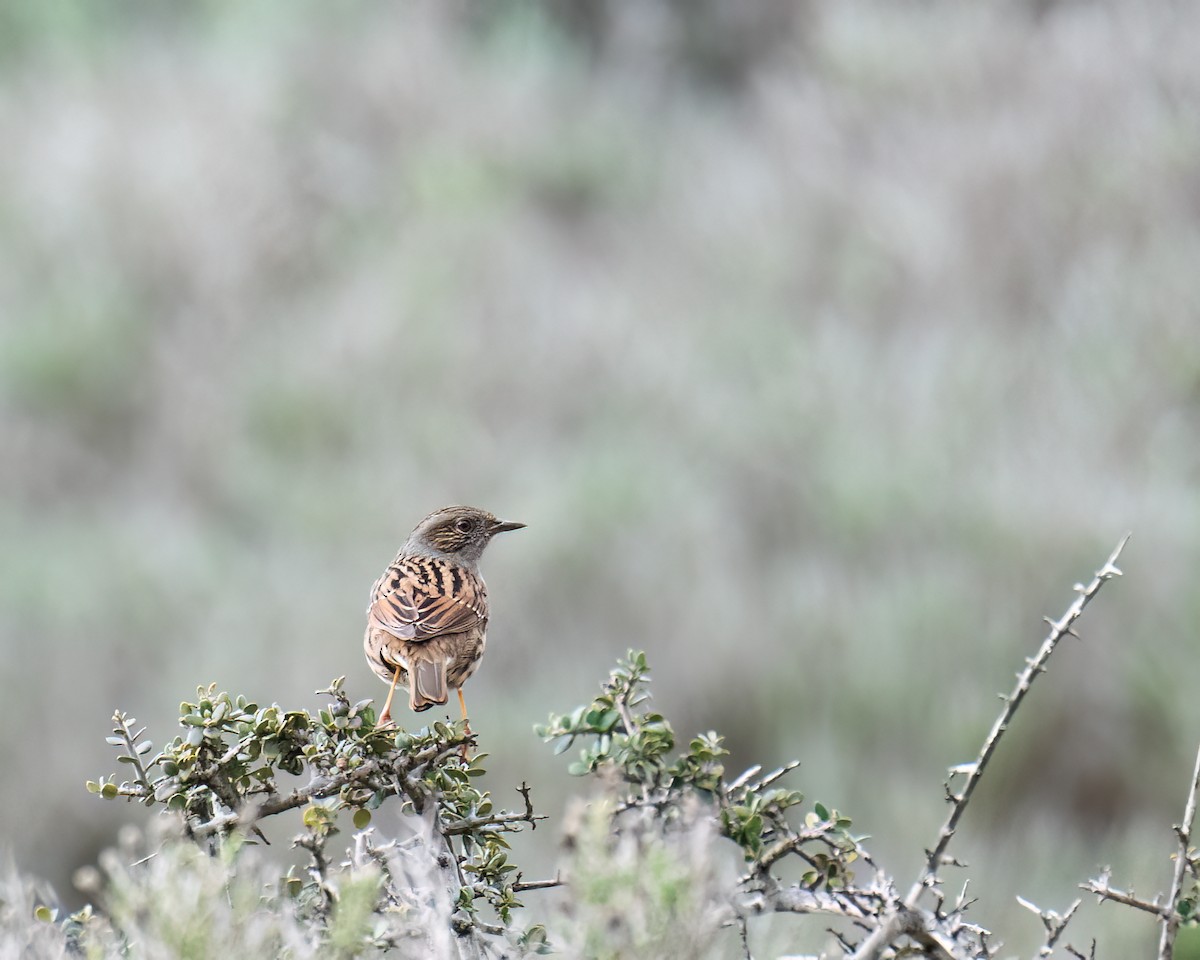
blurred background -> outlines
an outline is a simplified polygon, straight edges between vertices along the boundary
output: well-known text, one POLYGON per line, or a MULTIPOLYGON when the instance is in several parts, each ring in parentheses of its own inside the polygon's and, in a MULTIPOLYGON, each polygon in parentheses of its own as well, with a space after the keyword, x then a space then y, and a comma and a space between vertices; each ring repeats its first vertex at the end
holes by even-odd
MULTIPOLYGON (((523 778, 555 821, 578 784, 530 731, 536 721, 589 700, 614 659, 632 645, 649 651, 659 705, 683 736, 711 728, 727 733, 736 766, 802 759, 793 786, 851 815, 885 867, 907 886, 941 821, 945 769, 973 757, 1022 661, 1126 531, 1125 578, 1104 590, 1021 712, 959 834, 981 922, 1027 953, 1042 931, 1014 893, 1060 911, 1104 864, 1146 896, 1164 888, 1200 729, 1195 650, 1200 546, 1200 68, 1196 4, 594 0, 577 4, 520 2, 95 4, 48 0, 0 6, 0 686, 6 728, 0 742, 0 846, 76 904, 70 877, 144 812, 88 796, 82 783, 117 766, 104 738, 116 706, 146 722, 156 743, 174 735, 178 703, 211 681, 260 702, 317 708, 317 690, 344 673, 353 698, 385 694, 360 653, 367 590, 413 525, 432 508, 463 501, 529 524, 484 558, 493 607, 488 657, 467 693, 500 803, 523 778)), ((1100 936, 1104 956, 1148 948, 1153 925, 1130 911, 1087 903, 1071 928, 1075 944, 1100 936)), ((796 920, 781 917, 756 928, 755 952, 799 950, 796 920)), ((551 862, 555 822, 517 844, 517 863, 551 862)))

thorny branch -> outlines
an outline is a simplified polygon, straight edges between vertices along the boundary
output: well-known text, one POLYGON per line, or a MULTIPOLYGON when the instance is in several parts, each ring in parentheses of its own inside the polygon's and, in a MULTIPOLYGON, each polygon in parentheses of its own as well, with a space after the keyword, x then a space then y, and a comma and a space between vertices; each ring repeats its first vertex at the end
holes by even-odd
MULTIPOLYGON (((1058 621, 1048 619, 1050 630, 1036 654, 1027 660, 1025 669, 1018 674, 1016 684, 1008 695, 1003 697, 1004 705, 987 736, 975 761, 953 768, 952 775, 962 773, 966 778, 957 792, 947 787, 951 808, 939 832, 937 841, 927 854, 923 869, 903 900, 902 907, 894 916, 911 917, 923 892, 936 889, 940 884, 939 869, 950 862, 946 852, 961 819, 995 751, 1038 675, 1044 672, 1051 656, 1064 636, 1075 635, 1073 627, 1085 608, 1109 580, 1122 574, 1116 563, 1129 538, 1126 534, 1088 585, 1076 585, 1077 597, 1058 621)), ((898 930, 893 918, 888 918, 861 943, 852 960, 876 960, 901 932, 912 937, 910 930, 898 930)))
POLYGON ((524 822, 529 823, 532 829, 536 829, 537 821, 549 819, 543 815, 535 815, 528 784, 523 782, 518 790, 524 800, 525 808, 523 812, 502 812, 485 816, 470 817, 446 823, 442 828, 442 833, 447 836, 453 836, 480 831, 488 827, 513 824, 524 822))
POLYGON ((1157 956, 1158 960, 1171 960, 1174 954, 1174 944, 1181 924, 1185 918, 1182 907, 1187 907, 1189 916, 1195 912, 1194 896, 1184 903, 1183 890, 1189 872, 1195 878, 1197 871, 1197 860, 1191 845, 1191 839, 1197 807, 1197 796, 1200 791, 1200 750, 1198 750, 1182 820, 1175 828, 1178 844, 1170 889, 1165 899, 1157 896, 1152 901, 1139 898, 1132 890, 1128 891, 1113 887, 1110 882, 1111 871, 1107 869, 1100 876, 1080 885, 1082 889, 1098 896, 1100 900, 1120 904, 1155 916, 1161 926, 1157 956))
POLYGON ((1042 922, 1046 932, 1046 938, 1037 955, 1040 959, 1052 957, 1053 948, 1061 937, 1071 919, 1081 904, 1081 900, 1077 898, 1068 909, 1065 914, 1060 915, 1053 910, 1044 910, 1022 897, 1017 896, 1018 903, 1036 914, 1042 922))
POLYGON ((1124 905, 1153 915, 1159 918, 1165 918, 1166 909, 1157 899, 1150 901, 1140 898, 1132 891, 1127 891, 1112 887, 1108 881, 1107 870, 1100 878, 1092 879, 1080 885, 1081 889, 1096 895, 1103 901, 1108 901, 1124 905))
POLYGON ((1196 812, 1197 794, 1200 789, 1200 749, 1198 751, 1182 822, 1176 828, 1179 846, 1175 859, 1171 888, 1167 900, 1167 912, 1163 919, 1158 950, 1158 960, 1171 960, 1174 950, 1174 944, 1181 918, 1176 906, 1181 898, 1185 876, 1191 868, 1194 872, 1195 866, 1191 851, 1191 834, 1196 812))
POLYGON ((951 809, 939 833, 938 841, 928 853, 924 868, 905 898, 906 905, 913 906, 925 888, 936 881, 939 867, 943 864, 946 850, 991 758, 1037 676, 1044 672, 1049 660, 1063 636, 1076 636, 1072 628, 1086 607, 1108 580, 1121 575, 1121 570, 1114 565, 1129 539, 1126 535, 1088 585, 1076 585, 1077 598, 1058 621, 1046 619, 1051 629, 1035 656, 1027 660, 1026 668, 1018 675, 1016 685, 1004 699, 1004 705, 985 740, 977 759, 964 767, 965 781, 957 794, 952 794, 951 809))

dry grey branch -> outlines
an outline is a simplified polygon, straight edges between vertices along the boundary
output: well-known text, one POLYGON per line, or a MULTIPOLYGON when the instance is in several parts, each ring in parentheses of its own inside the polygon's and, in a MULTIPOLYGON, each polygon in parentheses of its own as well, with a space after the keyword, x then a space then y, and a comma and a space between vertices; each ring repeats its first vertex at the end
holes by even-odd
POLYGON ((1080 899, 1075 900, 1063 915, 1051 910, 1044 910, 1025 898, 1018 896, 1017 901, 1024 907, 1037 915, 1042 922, 1046 932, 1046 937, 1036 956, 1043 958, 1049 958, 1053 954, 1053 949, 1065 930, 1070 920, 1082 903, 1080 899))
MULTIPOLYGON (((939 832, 937 841, 927 854, 923 869, 904 899, 902 915, 905 923, 910 923, 921 895, 927 890, 935 891, 940 884, 939 869, 949 863, 946 852, 961 819, 995 751, 1038 675, 1045 671, 1048 661, 1063 637, 1074 634, 1073 627, 1085 608, 1109 580, 1122 574, 1115 564, 1129 539, 1127 533, 1086 586, 1077 583, 1075 600, 1058 620, 1048 620, 1050 631, 1033 657, 1028 659, 1011 692, 1003 698, 1004 704, 974 761, 953 767, 946 788, 951 808, 939 832), (957 774, 966 777, 957 792, 950 784, 957 774)), ((900 932, 912 936, 907 929, 897 929, 897 923, 886 917, 854 954, 854 960, 876 960, 900 932)))
POLYGON ((1195 915, 1195 895, 1184 896, 1184 886, 1189 873, 1195 878, 1197 873, 1197 862, 1191 843, 1197 805, 1197 796, 1200 791, 1200 751, 1198 749, 1181 823, 1175 826, 1178 848, 1175 854, 1171 885, 1165 900, 1156 897, 1152 901, 1140 898, 1132 891, 1113 887, 1110 882, 1111 872, 1108 868, 1098 877, 1081 884, 1081 888, 1098 896, 1100 900, 1120 904, 1155 916, 1161 926, 1157 955, 1158 960, 1172 960, 1175 942, 1181 923, 1195 915))
POLYGON ((951 809, 939 833, 938 841, 928 853, 922 874, 913 885, 905 899, 907 906, 913 906, 924 889, 936 881, 939 867, 943 864, 946 850, 991 758, 1038 675, 1044 672, 1051 656, 1062 638, 1074 634, 1073 626, 1087 606, 1107 581, 1122 574, 1115 564, 1130 537, 1126 534, 1088 585, 1076 585, 1077 597, 1058 621, 1047 620, 1051 628, 1035 656, 1027 660, 1025 669, 1019 673, 1014 688, 1004 699, 1004 706, 989 732, 975 761, 958 768, 966 777, 957 794, 951 790, 952 802, 951 809))
POLYGON ((1138 897, 1132 890, 1128 891, 1112 887, 1108 881, 1109 874, 1107 870, 1100 878, 1092 879, 1080 885, 1082 889, 1098 896, 1101 901, 1108 901, 1125 905, 1161 918, 1165 916, 1165 908, 1157 899, 1150 901, 1138 897))
POLYGON ((1167 912, 1163 918, 1158 951, 1158 960, 1172 960, 1174 945, 1181 918, 1176 906, 1182 894, 1184 880, 1190 866, 1194 868, 1190 840, 1196 812, 1197 793, 1200 788, 1200 748, 1198 750, 1182 821, 1176 828, 1179 843, 1179 847, 1176 855, 1170 892, 1167 899, 1167 912))

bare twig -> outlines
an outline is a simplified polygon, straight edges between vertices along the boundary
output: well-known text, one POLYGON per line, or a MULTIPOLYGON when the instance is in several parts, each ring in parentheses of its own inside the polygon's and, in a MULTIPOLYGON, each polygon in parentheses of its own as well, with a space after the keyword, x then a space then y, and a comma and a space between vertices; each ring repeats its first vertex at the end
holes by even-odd
POLYGON ((934 880, 962 816, 992 756, 1037 676, 1045 671, 1047 663, 1063 636, 1073 635, 1073 626, 1087 606, 1107 581, 1122 574, 1115 564, 1129 538, 1126 534, 1088 586, 1076 585, 1077 597, 1058 621, 1048 620, 1051 629, 1035 656, 1027 660, 1026 667, 1018 676, 1016 685, 1004 699, 1004 706, 993 725, 976 760, 964 767, 965 781, 957 794, 953 794, 952 808, 939 833, 938 841, 928 853, 923 871, 905 898, 905 904, 913 906, 924 889, 934 880))
POLYGON ((525 881, 519 880, 511 885, 513 890, 516 893, 534 890, 550 889, 565 885, 560 876, 556 875, 553 879, 533 881, 525 881))
POLYGON ((744 960, 753 960, 749 942, 748 925, 747 918, 743 915, 738 915, 737 922, 742 950, 744 960))
POLYGON ((310 854, 313 860, 313 864, 309 871, 317 885, 322 899, 322 908, 331 900, 331 893, 328 881, 328 873, 329 863, 324 850, 326 837, 315 832, 297 837, 294 841, 294 846, 306 849, 310 854))
MULTIPOLYGON (((903 901, 903 915, 916 916, 914 910, 923 892, 937 885, 939 868, 948 862, 946 851, 975 790, 999 744, 1037 676, 1045 671, 1047 663, 1062 638, 1074 634, 1073 626, 1086 607, 1108 580, 1122 574, 1115 564, 1130 537, 1126 534, 1087 586, 1076 584, 1076 598, 1059 620, 1047 620, 1051 628, 1034 657, 1028 659, 1011 692, 1003 697, 1004 705, 987 736, 976 759, 952 769, 952 775, 961 774, 966 778, 958 792, 946 788, 951 809, 939 832, 937 843, 927 853, 924 867, 903 901)), ((898 934, 907 932, 885 918, 870 936, 865 938, 852 960, 877 960, 883 950, 898 934)))
POLYGON ((1063 915, 1051 910, 1044 910, 1024 898, 1017 896, 1018 903, 1038 915, 1046 930, 1046 937, 1042 946, 1039 950, 1037 956, 1041 958, 1048 958, 1052 956, 1054 946, 1061 937, 1072 917, 1082 903, 1081 899, 1076 899, 1063 915))
MULTIPOLYGON (((755 784, 747 788, 753 790, 761 790, 778 780, 801 765, 799 760, 792 760, 768 774, 764 776, 755 784)), ((734 787, 731 785, 731 792, 734 787)), ((739 781, 743 779, 739 777, 739 781)))
POLYGON ((728 790, 731 792, 743 786, 763 769, 760 764, 755 764, 744 771, 734 780, 728 784, 728 790))
POLYGON ((1156 900, 1150 901, 1138 897, 1131 891, 1125 891, 1118 888, 1110 887, 1106 874, 1100 878, 1090 880, 1080 885, 1081 889, 1096 895, 1103 901, 1109 901, 1122 904, 1151 914, 1164 919, 1166 908, 1156 900))
POLYGON ((523 812, 503 812, 485 816, 466 818, 448 823, 442 827, 441 832, 448 837, 476 831, 489 826, 526 822, 530 824, 532 829, 536 829, 536 821, 549 819, 542 815, 535 815, 528 784, 523 782, 518 789, 524 800, 525 808, 523 812))
POLYGON ((823 838, 828 832, 831 824, 827 821, 818 821, 810 826, 795 832, 780 840, 760 854, 754 864, 754 871, 761 873, 765 873, 779 860, 790 853, 799 851, 801 847, 811 841, 823 838))
POLYGON ((1197 794, 1200 789, 1200 749, 1198 751, 1190 788, 1185 805, 1183 821, 1176 828, 1179 844, 1179 848, 1175 862, 1171 887, 1166 904, 1166 911, 1163 917, 1158 952, 1158 960, 1171 960, 1175 941, 1181 918, 1176 906, 1182 892, 1183 883, 1189 864, 1191 832, 1196 812, 1197 794))

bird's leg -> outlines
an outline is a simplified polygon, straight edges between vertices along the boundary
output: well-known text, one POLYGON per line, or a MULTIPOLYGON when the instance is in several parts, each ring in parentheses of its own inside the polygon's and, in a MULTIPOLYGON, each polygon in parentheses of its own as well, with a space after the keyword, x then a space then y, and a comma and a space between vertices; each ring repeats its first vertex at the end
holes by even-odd
MULTIPOLYGON (((465 732, 468 737, 472 734, 466 708, 462 687, 460 685, 457 690, 462 716, 465 726, 465 732)), ((461 750, 463 761, 468 760, 469 756, 468 744, 464 743, 461 750)))
POLYGON ((383 710, 378 719, 377 727, 381 727, 392 722, 390 715, 390 709, 400 674, 401 668, 396 666, 393 678, 383 710))

